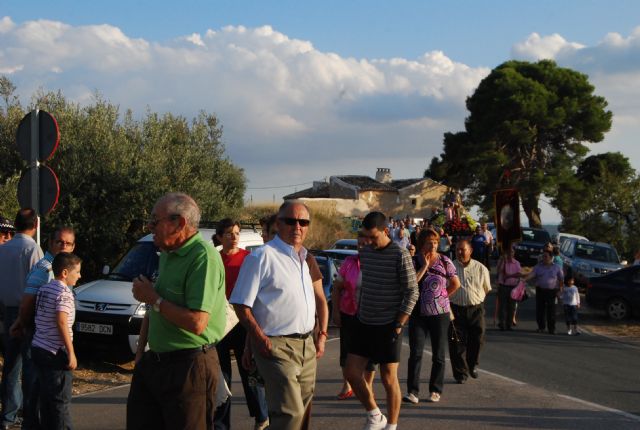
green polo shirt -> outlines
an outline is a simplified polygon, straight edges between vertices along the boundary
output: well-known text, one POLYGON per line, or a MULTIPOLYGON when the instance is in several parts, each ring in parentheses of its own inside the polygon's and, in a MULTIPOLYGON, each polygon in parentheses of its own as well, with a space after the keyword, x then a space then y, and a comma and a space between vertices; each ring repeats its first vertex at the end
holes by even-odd
POLYGON ((168 252, 161 252, 159 263, 159 273, 155 288, 163 299, 192 310, 199 310, 209 313, 209 322, 203 333, 198 335, 178 327, 163 317, 160 313, 150 309, 148 339, 150 349, 156 352, 163 352, 194 348, 219 341, 222 337, 226 321, 225 272, 220 254, 211 244, 203 239, 200 233, 193 235, 181 248, 168 252))

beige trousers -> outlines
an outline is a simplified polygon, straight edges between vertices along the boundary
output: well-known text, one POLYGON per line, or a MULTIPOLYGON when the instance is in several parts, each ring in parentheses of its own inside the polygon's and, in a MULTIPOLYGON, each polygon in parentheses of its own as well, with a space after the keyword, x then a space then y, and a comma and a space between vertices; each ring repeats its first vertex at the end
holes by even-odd
MULTIPOLYGON (((254 353, 257 368, 265 383, 266 400, 268 405, 271 430, 300 430, 304 420, 305 410, 310 404, 314 393, 316 376, 316 351, 312 335, 305 339, 299 339, 275 336, 270 338, 272 346, 272 358, 265 358, 258 353, 254 353)), ((258 351, 256 347, 252 345, 254 351, 258 351)))

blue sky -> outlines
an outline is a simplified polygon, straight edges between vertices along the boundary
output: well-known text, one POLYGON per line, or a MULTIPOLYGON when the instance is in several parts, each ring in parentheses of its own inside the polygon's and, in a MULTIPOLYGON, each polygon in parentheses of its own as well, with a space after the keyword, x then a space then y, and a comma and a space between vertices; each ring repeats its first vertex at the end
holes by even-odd
MULTIPOLYGON (((247 198, 268 201, 306 186, 275 188, 291 184, 304 184, 335 174, 374 174, 376 167, 390 167, 395 179, 421 176, 431 157, 440 154, 443 132, 461 130, 465 116, 464 101, 490 69, 507 60, 553 58, 562 66, 574 68, 588 74, 598 94, 606 97, 614 114, 614 125, 604 142, 593 146, 595 152, 617 150, 628 156, 636 169, 640 169, 640 152, 634 143, 640 132, 640 4, 636 1, 378 1, 124 1, 101 2, 0 0, 0 71, 18 85, 18 92, 25 102, 36 89, 61 90, 69 98, 83 104, 97 88, 109 101, 142 114, 147 107, 192 117, 200 108, 218 114, 225 128, 225 143, 231 159, 245 170, 249 180, 247 198)), ((542 221, 557 221, 557 214, 545 210, 542 221)))

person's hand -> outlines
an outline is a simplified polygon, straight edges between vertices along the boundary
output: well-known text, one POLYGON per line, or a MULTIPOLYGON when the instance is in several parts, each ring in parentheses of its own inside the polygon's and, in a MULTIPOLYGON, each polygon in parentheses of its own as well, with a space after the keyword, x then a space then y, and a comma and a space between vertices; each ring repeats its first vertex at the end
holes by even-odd
POLYGON ((324 355, 325 349, 326 340, 327 336, 323 334, 319 334, 316 340, 315 339, 316 354, 316 358, 318 359, 320 358, 324 355))
POLYGON ((141 302, 148 304, 154 304, 160 296, 158 294, 155 290, 151 281, 143 275, 139 275, 138 277, 134 278, 133 283, 132 292, 135 299, 141 302))
POLYGON ((339 312, 333 312, 332 314, 332 318, 333 322, 336 327, 341 327, 341 316, 339 312))
POLYGON ((9 329, 10 338, 11 337, 20 338, 24 336, 24 327, 21 322, 20 320, 15 320, 14 322, 9 329))
POLYGON ((263 334, 255 337, 255 344, 258 350, 257 352, 262 356, 266 358, 272 358, 272 345, 269 338, 263 334))
POLYGON ((72 352, 69 356, 69 359, 67 367, 68 370, 75 370, 77 367, 77 359, 75 353, 72 352))
POLYGON ((141 350, 137 349, 136 352, 134 360, 134 366, 137 366, 140 361, 142 358, 144 351, 145 350, 141 350))

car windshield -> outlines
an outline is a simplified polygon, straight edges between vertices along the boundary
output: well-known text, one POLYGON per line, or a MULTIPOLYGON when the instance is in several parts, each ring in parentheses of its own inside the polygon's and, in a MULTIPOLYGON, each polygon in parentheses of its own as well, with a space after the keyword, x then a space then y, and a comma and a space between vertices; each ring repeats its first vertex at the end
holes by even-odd
POLYGON ((132 281, 134 277, 142 274, 150 279, 154 277, 155 272, 157 271, 159 258, 157 249, 152 242, 137 242, 122 259, 114 269, 108 276, 108 279, 123 281, 132 281))
POLYGON ((357 250, 357 242, 347 241, 339 241, 335 243, 334 248, 335 249, 340 249, 357 250))
POLYGON ((547 231, 543 230, 536 230, 524 228, 522 230, 522 240, 525 241, 543 243, 547 243, 551 241, 550 235, 547 231))
POLYGON ((575 256, 581 258, 597 261, 611 263, 619 263, 619 259, 616 251, 612 248, 602 246, 588 243, 577 242, 575 249, 575 256))

